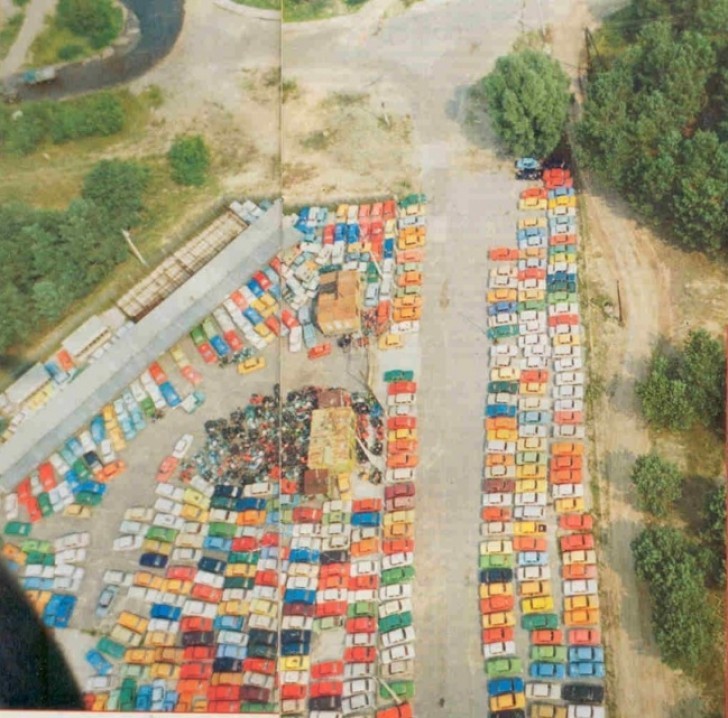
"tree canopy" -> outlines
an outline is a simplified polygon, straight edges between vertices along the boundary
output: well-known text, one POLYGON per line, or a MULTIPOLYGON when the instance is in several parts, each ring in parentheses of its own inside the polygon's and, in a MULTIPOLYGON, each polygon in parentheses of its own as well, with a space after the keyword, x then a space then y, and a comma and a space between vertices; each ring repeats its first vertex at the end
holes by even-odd
POLYGON ((683 478, 677 466, 671 462, 664 460, 655 453, 638 456, 633 467, 631 479, 636 488, 641 509, 659 517, 666 515, 671 505, 680 498, 683 478))
POLYGON ((75 34, 87 38, 93 48, 103 48, 114 40, 121 30, 123 18, 121 9, 115 5, 112 0, 59 0, 57 14, 60 24, 75 34))
POLYGON ((210 155, 203 139, 199 134, 190 136, 178 136, 174 141, 167 155, 172 178, 175 182, 182 185, 197 186, 204 184, 210 162, 210 155))
POLYGON ((532 50, 523 50, 498 59, 493 71, 479 82, 474 91, 474 98, 485 100, 495 132, 510 152, 520 156, 533 156, 539 158, 547 156, 554 150, 561 140, 567 118, 570 101, 569 80, 559 64, 543 53, 532 50))

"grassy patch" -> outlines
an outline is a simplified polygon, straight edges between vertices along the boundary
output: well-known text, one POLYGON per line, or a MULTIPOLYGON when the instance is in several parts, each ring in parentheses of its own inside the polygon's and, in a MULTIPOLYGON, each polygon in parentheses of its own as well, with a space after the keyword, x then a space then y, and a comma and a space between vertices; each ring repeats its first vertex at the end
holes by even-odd
POLYGON ((324 19, 356 12, 367 0, 351 0, 347 2, 340 0, 283 0, 282 4, 283 22, 297 22, 324 19))
POLYGON ((15 41, 22 26, 24 18, 24 12, 17 12, 8 18, 0 30, 0 60, 4 59, 15 41))
POLYGON ((64 55, 72 55, 65 60, 77 60, 97 54, 99 50, 94 49, 86 38, 80 37, 58 23, 57 17, 54 13, 46 19, 45 28, 35 39, 31 45, 27 64, 31 67, 39 67, 53 64, 64 60, 64 55), (68 48, 76 48, 71 52, 68 48))
POLYGON ((238 4, 262 9, 281 11, 281 4, 280 0, 234 0, 238 4))
MULTIPOLYGON (((296 80, 290 79, 282 81, 281 86, 282 100, 284 103, 292 99, 297 99, 300 95, 300 90, 296 80)), ((266 82, 266 87, 270 87, 274 85, 267 84, 271 80, 267 79, 266 82)), ((280 77, 280 71, 278 70, 278 74, 280 77)))
POLYGON ((331 144, 335 138, 335 133, 327 130, 319 130, 311 133, 301 141, 301 145, 306 149, 314 151, 319 151, 326 150, 331 144))

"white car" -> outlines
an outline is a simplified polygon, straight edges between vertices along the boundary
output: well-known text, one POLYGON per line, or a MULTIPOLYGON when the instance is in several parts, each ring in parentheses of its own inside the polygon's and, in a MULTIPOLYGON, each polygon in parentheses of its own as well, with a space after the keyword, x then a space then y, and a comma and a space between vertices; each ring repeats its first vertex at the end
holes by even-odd
POLYGON ((404 405, 408 407, 415 403, 416 395, 413 393, 399 393, 401 394, 388 395, 387 399, 387 403, 389 407, 396 406, 400 406, 404 405))
POLYGON ((386 666, 382 666, 381 672, 385 678, 393 681, 396 680, 412 680, 414 677, 414 663, 410 660, 398 661, 391 663, 386 666))
POLYGON ((381 586, 379 589, 379 600, 382 602, 393 601, 401 599, 411 599, 412 595, 412 583, 405 583, 403 584, 391 584, 387 586, 381 586))
POLYGON ((515 465, 508 466, 500 465, 496 465, 492 466, 486 466, 484 470, 484 478, 510 478, 515 479, 516 474, 515 469, 515 465))
POLYGON ((383 618, 390 615, 412 611, 412 603, 410 597, 397 600, 390 600, 380 603, 378 609, 379 617, 383 618))
MULTIPOLYGON (((44 566, 37 564, 26 565, 24 576, 27 578, 34 577, 46 579, 49 578, 54 578, 59 574, 56 574, 55 567, 51 566, 44 566)), ((62 566, 69 568, 72 576, 73 572, 73 567, 66 564, 62 566)))
POLYGON ((541 355, 527 355, 520 361, 520 369, 547 369, 549 361, 547 356, 541 355))
MULTIPOLYGON (((359 561, 355 561, 350 564, 350 576, 358 576, 378 574, 380 569, 379 568, 379 563, 371 560, 363 560, 359 561)), ((381 568, 385 568, 383 564, 381 568)))
POLYGON ((186 521, 181 517, 166 513, 156 513, 153 520, 153 525, 164 528, 171 528, 177 531, 181 531, 186 521))
MULTIPOLYGON (((349 663, 344 665, 344 675, 345 679, 350 679, 372 677, 375 675, 375 663, 349 663)), ((312 718, 314 712, 312 712, 308 715, 312 718)))
POLYGON ((554 700, 559 700, 561 697, 561 685, 558 683, 534 682, 526 682, 525 689, 526 697, 533 700, 537 699, 554 700))
POLYGON ((313 617, 286 615, 281 618, 281 630, 312 630, 314 621, 313 617))
POLYGON ((344 682, 343 693, 344 697, 347 697, 362 693, 369 693, 373 694, 376 690, 377 686, 376 681, 371 679, 357 679, 344 682))
POLYGON ((359 711, 370 710, 374 708, 376 702, 372 694, 360 693, 349 697, 343 698, 342 703, 342 711, 345 716, 353 714, 359 711))
POLYGON ((4 510, 7 521, 10 521, 17 519, 19 512, 19 508, 18 497, 16 493, 10 493, 5 497, 4 504, 4 510))
POLYGON ((358 633, 347 633, 345 639, 345 645, 347 648, 361 646, 374 646, 376 642, 376 634, 374 633, 356 632, 358 633))
POLYGON ((172 551, 171 560, 176 562, 178 561, 182 562, 185 561, 197 563, 202 556, 202 551, 198 549, 188 548, 177 548, 172 551))
POLYGON ((126 510, 123 518, 131 521, 146 522, 146 523, 151 522, 154 514, 154 510, 150 508, 139 506, 135 506, 126 510))
POLYGON ((549 398, 545 398, 533 396, 528 396, 530 397, 521 398, 518 403, 518 411, 547 411, 551 409, 551 401, 549 398))
POLYGON ((585 439, 585 429, 583 425, 558 424, 554 426, 554 438, 565 439, 585 439))
POLYGON ((155 512, 172 514, 176 516, 179 516, 182 510, 183 506, 182 504, 163 497, 158 497, 153 506, 155 512))
POLYGON ((487 493, 482 495, 482 507, 493 506, 513 506, 513 494, 499 493, 487 493))
POLYGON ((517 324, 519 319, 517 314, 513 313, 499 313, 488 318, 488 327, 495 327, 505 325, 517 324))
POLYGON ((133 573, 127 573, 117 570, 109 569, 104 572, 103 577, 103 582, 107 584, 116 585, 114 586, 130 585, 133 577, 133 573))
POLYGON ((583 365, 581 357, 562 357, 564 358, 559 358, 554 361, 554 370, 557 372, 564 372, 583 369, 583 365))
POLYGON ((549 566, 521 566, 516 568, 516 577, 518 581, 551 580, 551 570, 549 566))
POLYGON ((224 576, 203 570, 197 570, 195 577, 195 582, 209 586, 216 589, 222 589, 224 585, 224 576))
MULTIPOLYGON (((43 567, 53 569, 52 573, 54 578, 57 577, 71 578, 83 576, 85 571, 82 567, 74 566, 70 564, 60 564, 54 567, 43 567)), ((31 569, 30 565, 27 569, 31 569)), ((25 575, 29 575, 27 571, 25 575)))
MULTIPOLYGON (((192 599, 186 599, 182 607, 182 615, 196 616, 213 619, 217 616, 217 604, 209 603, 192 599)), ((242 641, 242 634, 234 633, 239 636, 240 636, 242 641)), ((222 643, 223 640, 220 636, 219 639, 222 643)), ((227 631, 224 633, 233 633, 228 631, 227 631)))
POLYGON ((92 438, 89 430, 85 430, 80 433, 78 438, 81 443, 84 453, 96 451, 96 445, 92 438))
POLYGON ((584 385, 584 374, 581 372, 560 372, 555 374, 555 382, 557 386, 574 385, 584 385))
POLYGON ((574 399, 559 399, 554 402, 554 411, 563 411, 580 412, 584 410, 584 403, 582 400, 574 399))
POLYGON ((78 548, 76 549, 66 549, 56 553, 56 564, 65 563, 80 563, 86 560, 86 548, 78 548))
POLYGON ((582 351, 581 346, 563 345, 557 345, 553 351, 554 355, 558 357, 582 357, 582 351))
MULTIPOLYGON (((387 648, 397 645, 409 643, 415 640, 415 632, 413 626, 409 626, 404 628, 399 628, 380 634, 380 639, 383 646, 387 648)), ((365 634, 369 636, 374 634, 365 634)))
POLYGON ((554 387, 553 393, 554 399, 575 399, 584 400, 584 389, 583 385, 558 385, 554 387))
POLYGON ((356 542, 364 540, 371 538, 377 538, 380 530, 375 527, 362 527, 351 530, 351 538, 352 542, 356 542))
POLYGON ((419 332, 420 328, 420 323, 417 319, 413 321, 404 321, 390 324, 389 332, 393 334, 406 334, 419 332))
POLYGON ((184 493, 184 489, 180 487, 176 487, 167 483, 158 483, 155 489, 155 493, 159 496, 161 496, 175 502, 183 502, 184 493))
POLYGON ((409 644, 399 644, 386 649, 380 652, 380 662, 385 665, 396 661, 410 660, 415 658, 415 651, 414 646, 408 643, 409 644))
POLYGON ((110 463, 116 459, 116 453, 113 449, 113 446, 110 439, 106 438, 101 441, 100 445, 101 459, 104 464, 110 463))
POLYGON ((259 629, 272 631, 276 631, 278 626, 278 619, 271 616, 256 614, 251 614, 247 622, 248 628, 251 629, 259 629))
POLYGON ((506 265, 502 265, 491 269, 489 276, 492 279, 499 277, 512 277, 517 278, 517 271, 514 267, 506 265))
POLYGON ((520 520, 540 520, 545 518, 545 506, 530 505, 525 506, 515 506, 513 513, 513 518, 520 520))
POLYGON ((186 456, 192 445, 194 438, 191 434, 184 434, 175 444, 172 452, 172 456, 178 459, 182 459, 186 456))
POLYGON ((99 691, 107 691, 111 689, 113 685, 113 680, 112 676, 106 675, 107 676, 95 675, 87 678, 85 685, 85 690, 91 693, 99 691))
POLYGON ((526 347, 541 346, 545 347, 548 346, 548 340, 545 334, 531 334, 518 337, 518 346, 522 349, 526 347))
MULTIPOLYGON (((318 578, 319 568, 318 564, 312 564, 300 562, 295 562, 288 565, 288 577, 318 578)), ((259 567, 258 570, 262 570, 259 567)))
POLYGON ((382 570, 385 570, 398 567, 412 565, 414 561, 414 555, 410 552, 400 552, 388 555, 385 555, 382 559, 382 570))
POLYGON ((511 522, 491 521, 482 523, 481 526, 480 533, 482 537, 488 537, 500 535, 512 535, 513 529, 513 525, 511 522))
POLYGON ((551 349, 550 345, 541 343, 543 344, 530 344, 523 347, 523 356, 529 358, 534 356, 548 358, 551 354, 551 349))
POLYGON ((140 535, 124 535, 117 538, 113 541, 112 548, 115 551, 129 551, 139 549, 142 545, 144 538, 140 535))
POLYGON ((498 440, 493 441, 488 441, 488 448, 489 452, 494 453, 515 453, 516 449, 516 445, 515 442, 509 442, 498 440))
POLYGON ((605 718, 606 716, 605 708, 602 706, 576 705, 568 705, 568 711, 567 718, 605 718))
POLYGON ((68 549, 84 548, 90 546, 90 532, 76 532, 61 536, 54 541, 54 548, 56 552, 68 549))
POLYGON ((388 469, 386 473, 386 479, 387 483, 394 482, 415 481, 415 470, 412 468, 399 468, 397 469, 388 469))
POLYGON ((348 593, 347 589, 330 588, 320 591, 318 591, 316 595, 316 603, 322 603, 330 601, 347 601, 348 597, 348 593))
POLYGON ((318 578, 312 577, 297 576, 293 577, 289 576, 286 581, 286 589, 293 589, 316 590, 318 586, 318 578))
POLYGON ((486 644, 483 644, 483 655, 486 660, 491 658, 504 656, 515 655, 516 651, 514 641, 507 641, 505 642, 498 642, 486 644))
POLYGON ((59 453, 55 452, 49 457, 49 460, 56 472, 61 476, 70 470, 69 464, 63 459, 59 453))
POLYGON ((489 393, 487 396, 487 404, 505 404, 510 406, 517 405, 518 400, 517 396, 502 392, 500 393, 489 393))
POLYGON ((499 276, 489 279, 489 288, 501 288, 516 289, 518 286, 518 281, 516 277, 499 276))
POLYGON ((563 582, 563 588, 564 596, 570 596, 590 594, 597 594, 598 590, 597 581, 593 579, 576 579, 574 580, 568 580, 563 582))
POLYGON ((243 495, 247 497, 260 497, 269 496, 272 492, 272 488, 270 482, 266 481, 258 481, 254 483, 245 485, 243 488, 243 495))
POLYGON ((552 495, 554 499, 574 497, 583 497, 584 493, 583 484, 552 484, 552 495))
POLYGON ((517 357, 518 353, 517 347, 513 344, 502 344, 498 345, 490 346, 490 354, 491 358, 498 356, 508 356, 513 358, 517 357))
POLYGON ((579 314, 579 307, 578 303, 572 303, 561 302, 549 305, 549 316, 556 316, 568 314, 579 314))
POLYGON ((519 493, 515 494, 515 504, 525 506, 546 506, 547 502, 547 494, 544 492, 528 492, 526 493, 519 493))
POLYGON ((546 312, 542 310, 526 310, 519 313, 519 321, 526 322, 533 321, 537 321, 542 323, 546 323, 546 312))
POLYGON ((518 427, 518 434, 519 438, 531 437, 546 438, 548 435, 548 428, 546 425, 530 424, 523 424, 518 427))
POLYGON ((190 486, 204 495, 209 498, 214 494, 214 486, 208 482, 199 475, 195 474, 190 481, 190 486))
POLYGON ((526 278, 521 281, 518 288, 522 290, 536 289, 545 291, 546 287, 546 283, 544 279, 530 278, 526 278))
POLYGON ((360 601, 376 601, 377 593, 376 589, 358 589, 349 592, 349 602, 353 604, 360 601))
POLYGON ((293 525, 293 537, 302 536, 321 536, 324 529, 324 525, 319 523, 297 523, 293 525))
POLYGON ((136 521, 123 520, 120 525, 119 530, 119 534, 129 534, 139 536, 144 536, 148 530, 149 526, 146 524, 136 521))

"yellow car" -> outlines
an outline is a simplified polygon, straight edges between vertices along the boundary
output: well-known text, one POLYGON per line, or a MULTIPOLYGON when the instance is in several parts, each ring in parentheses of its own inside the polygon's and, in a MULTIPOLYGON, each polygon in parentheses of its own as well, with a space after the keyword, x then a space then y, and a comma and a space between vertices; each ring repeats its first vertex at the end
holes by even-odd
MULTIPOLYGON (((525 536, 532 536, 542 534, 545 532, 541 530, 541 527, 545 527, 545 525, 534 521, 515 521, 513 524, 513 529, 514 535, 525 536)), ((522 490, 521 486, 518 490, 522 490)), ((531 489, 527 490, 531 492, 531 489)))
POLYGON ((554 607, 554 602, 552 596, 537 596, 521 600, 521 609, 523 614, 539 613, 552 611, 554 607))
POLYGON ((530 288, 528 289, 518 290, 518 302, 531 301, 541 301, 545 299, 545 290, 536 288, 530 288))
POLYGON ((237 370, 239 374, 248 374, 263 369, 266 365, 264 357, 259 356, 257 357, 251 357, 242 362, 237 365, 237 370))
POLYGON ((538 197, 526 197, 528 198, 521 199, 518 204, 518 209, 523 211, 532 210, 546 210, 548 205, 547 201, 545 199, 538 197))
POLYGON ((207 523, 209 516, 209 512, 196 506, 185 503, 180 513, 181 518, 190 521, 197 521, 203 523, 207 523))
POLYGON ((512 542, 509 540, 492 540, 490 541, 480 542, 480 555, 501 554, 513 554, 513 549, 512 542))
POLYGON ((224 601, 218 604, 218 615, 227 615, 246 616, 249 612, 249 602, 242 600, 231 600, 227 601, 224 601))
POLYGON ((522 382, 519 387, 519 392, 524 395, 533 396, 544 396, 547 392, 547 382, 522 382))
POLYGON ((567 334, 562 334, 556 335, 552 338, 554 346, 564 346, 562 345, 576 346, 581 344, 581 338, 580 334, 576 333, 571 333, 567 334))
POLYGON ((529 464, 516 467, 516 479, 525 481, 529 480, 536 481, 545 480, 547 477, 547 468, 545 464, 529 464))
POLYGON ((394 308, 393 313, 393 321, 396 323, 400 323, 406 321, 415 321, 421 319, 422 310, 421 308, 409 307, 403 308, 394 308))
POLYGON ((507 441, 516 441, 518 434, 518 429, 495 429, 487 432, 487 441, 496 441, 500 440, 507 441))
POLYGON ((115 452, 120 452, 126 448, 126 442, 124 438, 120 428, 117 426, 109 429, 108 434, 110 440, 113 448, 115 452))
POLYGON ((201 492, 191 487, 187 487, 184 491, 183 498, 183 503, 192 505, 202 509, 208 509, 210 505, 210 499, 201 492))
POLYGON ((547 228, 547 222, 545 217, 532 217, 530 218, 523 218, 518 221, 518 229, 539 228, 547 228))
POLYGON ((144 646, 151 647, 155 647, 174 646, 176 639, 176 632, 155 631, 147 633, 144 638, 144 646))
POLYGON ((190 364, 189 360, 185 353, 179 345, 174 345, 170 350, 170 354, 172 358, 178 366, 182 367, 190 364))
POLYGON ((257 312, 262 315, 266 309, 266 304, 262 300, 262 298, 257 298, 250 303, 251 308, 257 312))
POLYGON ((265 324, 261 323, 254 327, 254 331, 262 338, 267 341, 271 341, 274 337, 272 332, 265 324))
POLYGON ((499 367, 491 369, 490 376, 491 381, 518 381, 520 374, 520 369, 513 367, 499 367))
POLYGON ((511 596, 513 593, 513 588, 511 583, 493 583, 489 584, 479 584, 479 595, 480 599, 489 598, 495 596, 511 596))
POLYGON ((517 693, 508 693, 489 697, 489 707, 491 712, 525 708, 525 696, 523 692, 517 693))
POLYGON ((405 250, 424 247, 425 243, 425 236, 420 234, 404 234, 400 233, 397 243, 398 250, 405 250))
POLYGON ((567 626, 576 626, 597 625, 600 620, 600 613, 599 609, 577 609, 579 610, 567 611, 564 612, 564 624, 567 626))
POLYGON ((534 704, 531 704, 531 713, 529 714, 529 718, 567 718, 567 708, 564 706, 558 706, 541 703, 534 704))
POLYGON ((72 517, 81 518, 90 518, 92 514, 91 507, 84 505, 74 503, 67 506, 64 510, 64 515, 72 517))
POLYGON ((548 200, 548 209, 554 209, 561 206, 576 208, 576 197, 573 195, 569 196, 567 195, 564 195, 548 200))
POLYGON ((569 551, 562 553, 562 561, 564 565, 585 564, 596 564, 596 555, 595 551, 590 549, 588 550, 581 549, 579 550, 569 551))
POLYGON ((140 616, 129 611, 122 611, 118 618, 118 624, 125 628, 137 633, 142 634, 146 632, 148 626, 149 620, 144 617, 140 616))
POLYGON ((402 335, 388 333, 381 336, 378 341, 378 346, 380 350, 386 350, 398 348, 402 348, 404 345, 402 335))
POLYGON ((180 666, 169 663, 153 663, 150 669, 150 675, 152 679, 175 680, 179 680, 180 666))
POLYGON ((103 407, 102 413, 104 421, 107 427, 107 429, 117 425, 117 422, 114 410, 112 404, 108 404, 103 407))
POLYGON ((167 593, 170 593, 178 595, 187 595, 191 592, 193 584, 191 580, 175 579, 165 579, 162 590, 167 593))
POLYGON ((102 693, 95 694, 91 708, 91 711, 105 711, 107 706, 109 696, 109 692, 100 692, 102 693))
POLYGON ((394 309, 409 307, 414 308, 421 308, 423 303, 423 298, 419 296, 407 296, 395 298, 392 302, 392 305, 394 309))
POLYGON ((250 605, 250 613, 276 618, 278 614, 277 604, 270 600, 258 598, 259 599, 254 599, 250 605))
POLYGON ((535 437, 518 438, 517 445, 517 451, 522 452, 529 451, 542 452, 546 452, 546 439, 535 437))
POLYGON ((566 513, 577 513, 585 511, 583 497, 568 497, 557 499, 554 502, 555 511, 559 514, 566 513))
POLYGON ((225 569, 225 576, 230 577, 254 578, 256 574, 257 569, 255 564, 244 564, 228 564, 225 569))
POLYGON ((399 440, 417 440, 417 433, 416 429, 397 429, 395 430, 390 430, 388 433, 388 441, 392 442, 399 440))
POLYGON ((499 612, 482 615, 482 628, 484 629, 500 627, 512 627, 516 625, 515 616, 513 612, 507 611, 509 612, 499 612))
POLYGON ((151 539, 145 539, 142 545, 142 552, 153 552, 162 554, 166 556, 170 555, 173 547, 172 543, 151 539))
POLYGON ((138 571, 134 574, 133 581, 133 585, 157 590, 161 590, 164 584, 164 579, 160 576, 154 575, 147 571, 138 571))
POLYGON ((551 595, 551 581, 527 581, 519 584, 519 594, 524 597, 545 596, 551 595))
POLYGON ((292 671, 305 671, 309 670, 310 660, 309 656, 297 655, 295 656, 279 657, 279 672, 292 671))
POLYGON ((337 206, 336 215, 336 223, 344 223, 347 221, 348 211, 348 204, 341 204, 337 206))
POLYGON ((415 516, 415 510, 399 510, 401 511, 386 512, 384 515, 383 525, 388 526, 392 524, 403 522, 404 523, 413 523, 415 516))
POLYGON ((487 300, 488 304, 506 301, 512 302, 518 300, 518 294, 517 289, 499 288, 490 290, 487 293, 487 300))
POLYGON ((564 606, 565 610, 570 611, 586 608, 599 608, 599 599, 597 594, 586 594, 582 595, 570 596, 564 598, 564 606))
POLYGON ((545 493, 547 490, 547 483, 545 477, 539 478, 516 479, 515 493, 545 493))

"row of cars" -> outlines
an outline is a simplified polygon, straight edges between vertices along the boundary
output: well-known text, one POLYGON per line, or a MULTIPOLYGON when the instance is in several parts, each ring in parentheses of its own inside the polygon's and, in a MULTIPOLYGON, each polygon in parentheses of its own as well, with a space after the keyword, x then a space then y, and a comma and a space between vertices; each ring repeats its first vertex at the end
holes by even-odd
POLYGON ((558 683, 562 680, 603 676, 603 654, 599 632, 588 623, 598 599, 588 562, 594 559, 593 537, 582 530, 591 528, 592 517, 584 513, 582 474, 583 448, 583 386, 575 266, 575 199, 568 171, 561 168, 544 172, 545 185, 523 190, 518 208, 529 213, 518 220, 517 247, 491 250, 490 257, 496 263, 489 276, 488 302, 491 372, 485 415, 486 442, 480 575, 480 604, 491 716, 526 716, 526 699, 531 718, 603 717, 603 687, 589 683, 558 683), (555 529, 562 554, 560 593, 553 579, 548 538, 555 529), (519 612, 521 627, 529 632, 529 648, 520 650, 516 627, 519 612), (548 516, 551 502, 557 513, 558 525, 548 516), (562 595, 564 607, 562 630, 558 605, 562 595), (548 216, 531 216, 532 209, 548 216))

